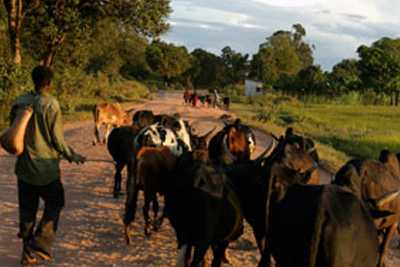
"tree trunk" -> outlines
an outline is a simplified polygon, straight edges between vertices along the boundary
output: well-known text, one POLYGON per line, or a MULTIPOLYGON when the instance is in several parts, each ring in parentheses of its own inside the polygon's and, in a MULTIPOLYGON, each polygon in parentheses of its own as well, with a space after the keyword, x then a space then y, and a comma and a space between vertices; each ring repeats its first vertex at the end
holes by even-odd
POLYGON ((10 46, 13 60, 14 64, 19 65, 22 63, 21 50, 21 43, 20 38, 21 28, 23 17, 22 9, 23 11, 23 5, 22 0, 11 0, 7 1, 4 1, 5 6, 8 14, 8 28, 10 40, 10 46))
POLYGON ((395 106, 398 106, 399 102, 400 92, 398 91, 396 91, 395 94, 395 106))
POLYGON ((65 36, 64 34, 63 34, 59 36, 54 40, 48 44, 48 47, 46 52, 41 62, 41 65, 49 67, 52 65, 56 52, 60 45, 64 42, 65 36))
POLYGON ((391 92, 390 95, 390 105, 393 106, 394 104, 394 92, 391 92))

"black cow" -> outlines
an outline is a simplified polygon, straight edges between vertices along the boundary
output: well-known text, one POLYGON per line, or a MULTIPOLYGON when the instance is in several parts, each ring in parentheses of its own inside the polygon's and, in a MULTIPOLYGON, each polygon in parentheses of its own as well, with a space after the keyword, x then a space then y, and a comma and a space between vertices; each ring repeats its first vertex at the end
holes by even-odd
POLYGON ((365 202, 369 207, 372 216, 386 211, 391 213, 383 218, 378 217, 374 218, 376 227, 382 235, 382 241, 380 247, 380 257, 378 266, 383 266, 384 256, 389 246, 389 243, 396 231, 397 226, 400 221, 400 180, 396 175, 395 165, 396 155, 387 151, 381 151, 380 162, 373 160, 362 160, 356 159, 348 161, 337 173, 333 183, 347 188, 365 202))
POLYGON ((135 113, 133 117, 133 124, 137 126, 137 127, 141 129, 154 123, 155 119, 155 116, 152 111, 148 110, 140 110, 135 113))
POLYGON ((108 137, 107 148, 115 163, 115 170, 114 183, 113 194, 114 198, 118 198, 121 191, 121 182, 122 178, 121 173, 124 168, 129 162, 129 158, 133 158, 135 149, 134 145, 134 141, 135 137, 139 132, 143 128, 147 126, 152 124, 154 120, 154 116, 152 112, 147 110, 139 110, 134 114, 131 126, 126 126, 114 128, 108 137))
POLYGON ((125 126, 123 127, 114 128, 109 136, 107 144, 107 148, 115 163, 115 172, 114 181, 113 194, 114 198, 118 198, 120 194, 121 190, 121 183, 122 177, 121 173, 124 168, 128 163, 130 157, 134 157, 134 139, 139 130, 140 129, 133 126, 125 126))
POLYGON ((181 251, 178 258, 178 263, 186 259, 185 267, 191 254, 192 248, 194 248, 194 254, 190 266, 200 266, 207 250, 211 245, 214 255, 212 266, 216 267, 221 266, 225 250, 230 242, 238 238, 241 234, 243 230, 241 208, 237 195, 227 180, 222 170, 209 163, 195 159, 187 154, 183 157, 181 157, 176 168, 177 172, 170 176, 169 186, 165 194, 165 212, 171 224, 175 230, 179 247, 181 251))
POLYGON ((313 160, 309 155, 297 146, 281 139, 278 145, 271 155, 266 159, 231 166, 226 172, 228 176, 238 190, 245 218, 253 228, 262 256, 259 266, 270 266, 270 255, 274 257, 277 266, 292 267, 316 267, 335 266, 348 267, 375 266, 377 258, 378 246, 377 232, 374 226, 373 221, 363 204, 355 195, 336 186, 324 186, 306 185, 314 168, 313 160), (303 164, 301 158, 309 158, 307 166, 303 164))

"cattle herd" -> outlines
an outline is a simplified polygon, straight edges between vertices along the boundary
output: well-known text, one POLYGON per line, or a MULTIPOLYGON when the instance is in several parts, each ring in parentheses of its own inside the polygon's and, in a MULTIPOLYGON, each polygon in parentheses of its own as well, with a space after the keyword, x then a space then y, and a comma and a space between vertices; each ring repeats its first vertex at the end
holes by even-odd
MULTIPOLYGON (((202 266, 207 249, 211 248, 213 253, 212 266, 221 266, 222 262, 228 260, 226 252, 228 245, 242 235, 244 220, 252 227, 260 255, 259 266, 271 266, 273 258, 276 267, 384 267, 384 256, 390 241, 398 230, 400 210, 400 174, 399 155, 383 150, 379 160, 351 160, 342 167, 332 179, 332 184, 321 186, 318 171, 319 157, 312 140, 297 134, 290 128, 279 138, 272 136, 271 145, 254 160, 251 156, 255 149, 256 141, 252 129, 237 119, 224 122, 225 126, 217 133, 214 128, 202 135, 197 134, 188 121, 183 120, 179 115, 155 114, 149 110, 140 110, 135 112, 129 125, 116 127, 106 136, 108 150, 115 162, 115 177, 113 196, 119 198, 121 191, 121 171, 127 166, 126 197, 124 219, 124 231, 127 243, 131 243, 132 230, 130 226, 135 218, 139 190, 144 192, 143 216, 145 221, 144 234, 149 237, 162 226, 164 219, 168 220, 175 231, 178 250, 177 266, 202 266), (159 213, 159 196, 164 198, 163 210, 159 213), (148 214, 151 206, 152 215, 148 214)), ((95 120, 112 109, 106 105, 96 107, 94 114, 95 120)), ((117 119, 119 115, 109 114, 105 117, 117 119)), ((119 112, 123 119, 128 114, 119 112)))
POLYGON ((196 107, 202 106, 203 107, 214 107, 214 108, 218 107, 222 108, 226 110, 229 110, 230 104, 230 98, 228 97, 221 97, 215 90, 213 94, 214 95, 207 94, 203 95, 196 92, 193 92, 189 90, 185 90, 183 97, 184 103, 196 107))

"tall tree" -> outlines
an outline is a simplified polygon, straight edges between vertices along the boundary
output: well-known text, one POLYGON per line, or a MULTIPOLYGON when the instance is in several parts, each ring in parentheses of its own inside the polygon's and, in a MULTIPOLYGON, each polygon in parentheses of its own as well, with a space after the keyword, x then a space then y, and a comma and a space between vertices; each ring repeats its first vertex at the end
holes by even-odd
POLYGON ((293 86, 308 94, 322 94, 326 92, 322 91, 326 88, 326 77, 324 73, 319 65, 313 65, 305 68, 300 71, 297 76, 296 82, 297 83, 293 86))
POLYGON ((260 45, 258 53, 254 55, 251 64, 251 68, 250 75, 254 78, 261 80, 265 83, 272 85, 278 83, 282 84, 286 80, 290 79, 290 77, 294 77, 299 71, 308 67, 313 64, 312 46, 305 42, 306 31, 301 24, 295 24, 292 31, 279 30, 272 34, 265 42, 260 45))
POLYGON ((249 69, 249 63, 248 61, 249 55, 247 54, 242 55, 242 54, 231 49, 231 47, 227 46, 222 49, 221 59, 224 65, 224 76, 223 85, 233 84, 238 83, 243 83, 249 69))
POLYGON ((154 73, 162 78, 166 84, 168 86, 172 79, 180 76, 184 74, 191 66, 191 59, 190 55, 185 47, 180 47, 160 41, 153 41, 152 44, 147 47, 146 52, 146 58, 149 65, 151 69, 154 73))
POLYGON ((364 45, 359 47, 357 51, 360 57, 359 66, 361 76, 364 86, 374 89, 379 94, 387 94, 392 96, 395 95, 395 104, 398 105, 400 93, 400 39, 383 38, 373 43, 370 47, 364 45))
POLYGON ((191 69, 190 70, 190 75, 194 85, 197 89, 199 87, 208 88, 221 85, 219 78, 223 76, 223 72, 224 66, 222 60, 216 55, 205 50, 199 48, 194 50, 191 54, 193 60, 191 69))
POLYGON ((21 37, 22 29, 25 17, 31 13, 35 8, 37 8, 39 4, 39 0, 34 0, 30 1, 26 0, 4 0, 4 5, 7 11, 8 25, 9 37, 10 47, 14 64, 20 65, 22 61, 21 52, 21 37))
POLYGON ((355 59, 344 59, 333 67, 332 71, 329 75, 329 82, 331 88, 335 94, 340 94, 348 92, 352 90, 355 90, 359 88, 361 82, 360 79, 360 73, 358 67, 358 61, 355 59))

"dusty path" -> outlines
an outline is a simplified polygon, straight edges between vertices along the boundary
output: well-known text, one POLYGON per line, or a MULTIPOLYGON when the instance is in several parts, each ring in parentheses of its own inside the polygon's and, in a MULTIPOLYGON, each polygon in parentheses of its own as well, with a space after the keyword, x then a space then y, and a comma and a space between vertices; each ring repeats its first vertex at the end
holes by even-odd
MULTIPOLYGON (((114 201, 111 192, 113 181, 113 166, 106 163, 88 163, 83 166, 71 165, 63 162, 63 181, 66 192, 66 207, 63 211, 56 244, 54 249, 55 259, 49 266, 136 266, 140 267, 153 266, 165 267, 174 265, 176 253, 175 237, 172 230, 166 222, 160 232, 148 239, 144 238, 141 210, 142 201, 139 204, 138 215, 133 228, 136 232, 133 237, 133 245, 126 246, 122 233, 122 219, 124 197, 114 201)), ((0 151, 0 266, 18 266, 21 243, 17 236, 17 204, 16 179, 13 173, 14 159, 4 157, 4 151, 0 151)), ((218 117, 225 112, 218 110, 184 106, 179 95, 169 94, 156 100, 134 106, 138 109, 146 108, 158 113, 180 113, 186 118, 192 120, 195 128, 199 133, 204 133, 215 126, 222 127, 218 117)), ((111 159, 104 146, 92 146, 93 130, 93 122, 77 122, 65 126, 67 142, 77 150, 90 158, 111 159)), ((237 242, 231 245, 230 254, 233 260, 233 267, 256 266, 258 255, 250 230, 247 226, 245 235, 237 242)), ((262 152, 271 142, 270 137, 256 130, 257 148, 256 154, 262 152)), ((390 266, 400 266, 400 255, 392 250, 390 257, 390 266)))

